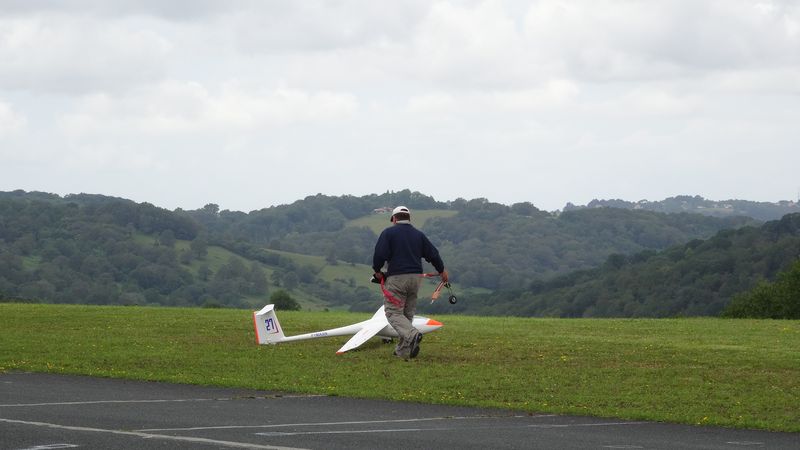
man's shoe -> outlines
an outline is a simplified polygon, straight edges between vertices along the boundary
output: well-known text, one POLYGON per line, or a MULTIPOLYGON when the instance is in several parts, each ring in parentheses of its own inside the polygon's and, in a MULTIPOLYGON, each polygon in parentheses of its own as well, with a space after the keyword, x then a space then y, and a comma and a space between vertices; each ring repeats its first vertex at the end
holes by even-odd
POLYGON ((410 355, 411 358, 415 358, 418 356, 420 349, 420 344, 423 337, 423 336, 420 332, 415 339, 411 350, 410 355))
POLYGON ((395 357, 400 358, 406 361, 408 361, 410 357, 410 356, 407 352, 405 355, 399 354, 395 349, 392 354, 395 357))

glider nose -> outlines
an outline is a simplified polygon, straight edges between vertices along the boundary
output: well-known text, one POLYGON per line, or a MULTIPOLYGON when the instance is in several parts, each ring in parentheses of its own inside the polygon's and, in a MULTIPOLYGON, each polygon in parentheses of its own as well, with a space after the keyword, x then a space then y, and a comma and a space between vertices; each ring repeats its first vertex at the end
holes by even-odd
POLYGON ((427 319, 424 324, 421 328, 420 330, 424 333, 428 333, 436 330, 442 327, 443 323, 439 322, 439 321, 431 319, 427 319))
POLYGON ((413 323, 413 326, 422 333, 428 333, 436 330, 442 327, 443 323, 426 317, 416 316, 413 323))

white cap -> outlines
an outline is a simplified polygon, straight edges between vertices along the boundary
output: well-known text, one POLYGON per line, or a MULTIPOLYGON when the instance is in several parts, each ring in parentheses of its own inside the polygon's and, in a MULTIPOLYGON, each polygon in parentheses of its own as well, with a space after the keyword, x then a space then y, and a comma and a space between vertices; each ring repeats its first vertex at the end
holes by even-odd
POLYGON ((396 215, 402 213, 409 214, 410 217, 410 211, 407 207, 403 206, 398 206, 393 209, 390 219, 396 215))

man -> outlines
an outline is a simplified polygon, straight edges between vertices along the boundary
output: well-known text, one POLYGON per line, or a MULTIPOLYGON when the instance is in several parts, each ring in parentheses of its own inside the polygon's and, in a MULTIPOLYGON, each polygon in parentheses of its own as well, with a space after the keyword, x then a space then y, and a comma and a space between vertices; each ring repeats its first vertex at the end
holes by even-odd
POLYGON ((374 277, 379 282, 384 281, 384 304, 386 317, 391 326, 397 331, 399 338, 394 354, 405 359, 416 357, 419 352, 422 335, 412 324, 416 308, 418 292, 422 278, 422 258, 431 263, 440 275, 443 282, 448 282, 448 274, 437 249, 422 232, 413 227, 410 222, 410 210, 404 206, 397 206, 393 211, 390 220, 393 224, 382 232, 375 246, 373 261, 374 277), (388 266, 385 274, 381 271, 386 262, 388 266))

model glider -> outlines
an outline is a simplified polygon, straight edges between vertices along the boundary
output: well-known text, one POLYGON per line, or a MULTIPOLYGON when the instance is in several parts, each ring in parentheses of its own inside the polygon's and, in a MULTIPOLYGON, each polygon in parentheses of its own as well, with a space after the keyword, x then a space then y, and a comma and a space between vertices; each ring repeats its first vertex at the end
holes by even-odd
MULTIPOLYGON (((371 338, 375 336, 386 338, 395 338, 399 335, 391 326, 386 318, 383 305, 370 319, 354 324, 333 329, 292 336, 285 336, 276 314, 274 304, 269 304, 260 310, 253 313, 256 337, 258 344, 272 344, 326 337, 353 335, 336 353, 341 354, 358 347, 371 338)), ((435 331, 444 325, 440 322, 421 316, 415 316, 412 322, 413 326, 423 334, 435 331)))

